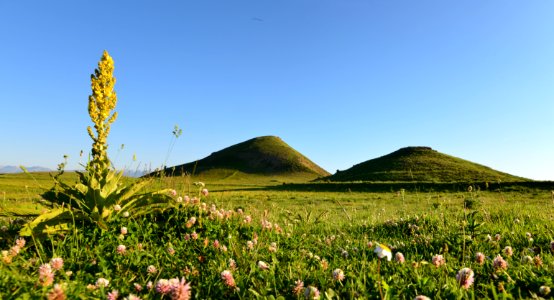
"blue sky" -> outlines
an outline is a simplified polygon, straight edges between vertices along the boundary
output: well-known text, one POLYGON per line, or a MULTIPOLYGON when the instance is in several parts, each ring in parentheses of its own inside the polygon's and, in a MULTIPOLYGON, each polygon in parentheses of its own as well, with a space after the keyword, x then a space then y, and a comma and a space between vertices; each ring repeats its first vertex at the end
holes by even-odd
POLYGON ((104 49, 115 59, 119 118, 113 125, 109 140, 111 157, 117 167, 174 165, 199 159, 225 147, 260 135, 276 135, 330 172, 389 153, 405 146, 429 146, 441 152, 483 164, 502 171, 534 179, 554 180, 554 37, 553 1, 470 0, 466 1, 358 0, 298 0, 213 1, 0 1, 0 132, 0 165, 37 165, 55 168, 65 154, 69 155, 69 168, 78 168, 80 150, 89 151, 92 142, 85 131, 90 122, 87 112, 90 78, 104 49), (175 124, 184 129, 166 160, 175 124))

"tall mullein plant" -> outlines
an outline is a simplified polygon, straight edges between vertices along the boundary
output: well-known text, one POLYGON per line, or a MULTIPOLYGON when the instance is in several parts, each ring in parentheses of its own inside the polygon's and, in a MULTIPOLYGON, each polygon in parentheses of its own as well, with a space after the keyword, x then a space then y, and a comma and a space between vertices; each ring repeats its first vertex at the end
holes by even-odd
POLYGON ((55 183, 53 188, 42 195, 44 202, 51 210, 39 216, 25 225, 19 233, 24 236, 65 231, 78 224, 84 226, 96 226, 103 230, 109 229, 107 223, 116 215, 125 212, 135 215, 145 214, 157 209, 164 210, 173 199, 169 196, 169 189, 151 192, 141 192, 151 180, 139 180, 127 185, 123 181, 123 171, 118 172, 113 169, 107 154, 107 140, 111 125, 117 119, 117 113, 113 111, 117 102, 117 96, 114 90, 115 80, 113 76, 114 61, 105 50, 95 72, 91 77, 92 94, 89 98, 88 111, 95 128, 88 126, 87 131, 93 141, 92 150, 92 158, 86 166, 84 172, 77 172, 79 179, 74 185, 70 185, 60 180, 60 176, 64 170, 60 167, 60 173, 53 177, 55 183))
POLYGON ((94 170, 96 174, 105 176, 111 165, 107 153, 108 144, 107 139, 110 131, 111 125, 117 118, 117 112, 113 111, 117 103, 117 95, 114 88, 117 79, 113 76, 114 66, 114 61, 107 51, 104 51, 103 55, 94 74, 91 75, 91 81, 92 95, 89 96, 88 111, 92 121, 94 124, 95 134, 89 125, 87 129, 89 135, 93 141, 92 150, 92 159, 88 164, 87 169, 94 170))

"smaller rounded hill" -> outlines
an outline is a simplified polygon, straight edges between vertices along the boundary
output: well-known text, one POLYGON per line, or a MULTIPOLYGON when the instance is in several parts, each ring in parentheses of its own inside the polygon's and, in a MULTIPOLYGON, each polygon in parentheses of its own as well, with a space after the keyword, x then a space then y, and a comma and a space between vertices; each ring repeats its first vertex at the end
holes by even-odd
POLYGON ((363 162, 343 171, 338 171, 334 175, 324 178, 331 181, 384 181, 397 182, 408 181, 431 182, 492 182, 500 180, 504 182, 529 181, 528 179, 501 172, 479 164, 438 152, 429 147, 405 147, 384 156, 363 162))
POLYGON ((191 174, 198 177, 207 176, 213 176, 221 178, 226 177, 240 176, 245 174, 250 175, 289 177, 293 178, 301 175, 309 180, 330 175, 329 173, 283 141, 281 138, 274 136, 261 136, 234 145, 213 153, 207 157, 200 160, 164 169, 166 175, 171 176, 178 176, 184 174, 191 174))

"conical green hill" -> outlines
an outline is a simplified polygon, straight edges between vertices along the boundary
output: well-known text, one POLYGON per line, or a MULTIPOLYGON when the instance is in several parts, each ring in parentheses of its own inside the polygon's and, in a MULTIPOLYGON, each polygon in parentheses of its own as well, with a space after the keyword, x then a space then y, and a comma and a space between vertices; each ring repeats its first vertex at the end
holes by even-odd
POLYGON ((200 176, 205 173, 216 174, 216 173, 227 174, 242 173, 240 174, 291 176, 299 174, 313 174, 312 179, 329 175, 329 173, 314 163, 306 157, 291 147, 278 137, 274 136, 262 136, 245 141, 213 153, 207 157, 197 161, 184 164, 173 167, 166 168, 166 175, 170 175, 192 174, 196 176, 200 176))
POLYGON ((428 147, 406 147, 381 157, 363 162, 343 171, 339 171, 335 174, 326 178, 332 181, 403 181, 448 182, 492 182, 500 180, 505 182, 522 181, 527 181, 527 179, 494 170, 488 167, 455 157, 441 153, 428 147))

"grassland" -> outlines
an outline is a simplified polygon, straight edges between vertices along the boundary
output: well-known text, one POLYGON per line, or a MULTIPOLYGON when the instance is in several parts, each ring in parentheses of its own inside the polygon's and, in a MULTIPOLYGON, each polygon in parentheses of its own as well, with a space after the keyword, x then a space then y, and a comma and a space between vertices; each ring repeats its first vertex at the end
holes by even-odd
MULTIPOLYGON (((19 253, 0 262, 0 294, 5 298, 44 298, 54 293, 56 284, 71 298, 107 299, 116 289, 121 298, 132 294, 143 299, 174 299, 171 293, 162 294, 163 279, 184 278, 192 299, 315 299, 316 291, 321 299, 412 299, 420 294, 435 299, 497 299, 551 297, 545 287, 553 287, 554 253, 550 243, 554 240, 554 204, 552 192, 547 189, 462 189, 439 192, 393 186, 387 192, 321 191, 284 185, 281 181, 262 176, 244 180, 215 180, 205 182, 210 194, 204 196, 194 184, 199 179, 186 177, 156 178, 150 188, 171 187, 176 190, 175 202, 164 211, 139 218, 131 217, 116 219, 105 233, 96 229, 76 232, 43 240, 29 240, 19 253), (40 267, 57 257, 64 259, 63 269, 55 272, 54 283, 42 286, 40 267), (375 252, 378 243, 388 246, 394 256, 401 252, 406 262, 378 258, 375 252), (466 289, 455 276, 464 268, 470 268, 474 275, 470 286, 466 289), (177 197, 202 197, 198 204, 179 202, 177 197), (508 263, 505 269, 497 263, 498 254, 508 263), (485 261, 477 262, 476 253, 484 253, 485 261), (110 281, 106 287, 98 283, 101 277, 110 281), (445 264, 438 263, 438 255, 445 259, 445 264), (269 266, 266 271, 261 261, 269 266), (123 226, 128 233, 121 234, 123 226), (147 289, 150 281, 154 288, 147 289)), ((38 204, 34 201, 40 189, 30 188, 38 182, 44 188, 48 186, 48 175, 40 174, 33 179, 24 175, 0 176, 0 193, 6 190, 6 199, 1 206, 5 211, 38 204)), ((5 230, 0 233, 0 248, 11 254, 21 223, 16 216, 0 218, 5 230)), ((67 180, 75 180, 69 173, 67 180)))

